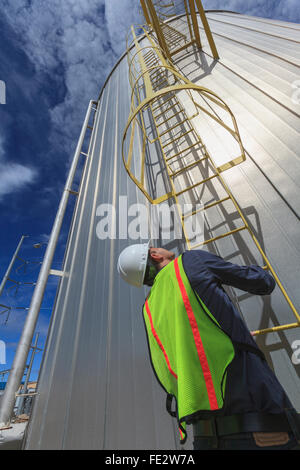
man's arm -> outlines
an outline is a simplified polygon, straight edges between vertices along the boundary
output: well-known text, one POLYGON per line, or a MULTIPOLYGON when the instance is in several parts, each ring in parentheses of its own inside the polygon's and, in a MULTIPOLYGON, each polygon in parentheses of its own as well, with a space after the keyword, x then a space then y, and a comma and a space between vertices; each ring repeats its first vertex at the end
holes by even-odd
POLYGON ((252 294, 261 295, 268 295, 273 291, 276 285, 274 278, 266 271, 260 267, 255 265, 247 266, 240 266, 226 261, 220 257, 206 252, 205 261, 206 267, 212 272, 214 276, 220 283, 241 289, 252 294))

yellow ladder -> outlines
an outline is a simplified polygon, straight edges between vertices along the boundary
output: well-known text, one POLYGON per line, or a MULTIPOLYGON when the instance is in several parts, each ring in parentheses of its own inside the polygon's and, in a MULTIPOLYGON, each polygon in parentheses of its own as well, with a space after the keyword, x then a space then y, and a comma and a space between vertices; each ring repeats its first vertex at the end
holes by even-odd
POLYGON ((129 80, 133 89, 131 111, 123 136, 122 155, 125 167, 129 175, 152 204, 158 204, 169 199, 175 200, 180 217, 183 232, 188 249, 193 249, 216 241, 223 238, 234 235, 238 232, 247 231, 257 248, 265 264, 262 268, 270 271, 297 321, 293 323, 267 328, 254 332, 255 335, 300 327, 300 317, 296 309, 248 223, 244 214, 221 174, 229 166, 217 167, 200 136, 194 126, 192 120, 194 116, 189 117, 178 96, 178 92, 185 92, 196 91, 202 96, 229 113, 235 126, 233 130, 214 114, 209 112, 190 95, 191 100, 197 109, 204 112, 227 130, 241 146, 242 156, 232 164, 240 163, 245 156, 235 119, 227 105, 212 91, 194 84, 184 77, 170 65, 156 45, 144 29, 144 32, 149 41, 149 46, 141 47, 132 28, 133 37, 136 52, 129 61, 129 71, 135 75, 129 80), (192 244, 186 229, 186 221, 190 217, 226 202, 230 202, 238 214, 241 225, 232 229, 201 242, 192 244), (155 141, 159 143, 161 156, 165 164, 171 191, 153 200, 145 187, 144 175, 146 146, 155 141), (156 135, 152 141, 148 138, 145 125, 140 126, 143 132, 142 170, 140 179, 132 173, 131 165, 134 130, 139 115, 141 123, 144 119, 143 113, 150 111, 156 135), (217 182, 224 192, 223 196, 190 213, 182 213, 181 208, 180 198, 188 196, 191 201, 200 196, 197 192, 200 186, 212 182, 217 182), (124 144, 131 125, 130 142, 128 160, 125 156, 124 144), (213 173, 194 181, 193 170, 198 169, 202 175, 209 170, 213 173), (140 69, 132 66, 134 57, 138 58, 140 69), (186 186, 182 179, 190 181, 186 186), (139 94, 143 92, 143 100, 139 94), (137 106, 134 102, 137 97, 137 106))
POLYGON ((183 34, 164 21, 176 16, 176 10, 173 3, 169 4, 164 4, 150 0, 140 0, 141 6, 146 23, 150 29, 150 33, 154 39, 159 45, 166 58, 171 61, 171 57, 195 43, 201 50, 202 47, 198 23, 198 16, 199 16, 213 56, 217 60, 219 57, 210 28, 201 0, 184 0, 183 4, 188 26, 189 32, 188 36, 183 34))
MULTIPOLYGON (((164 95, 156 102, 156 106, 150 105, 158 139, 160 144, 161 151, 171 183, 173 197, 180 208, 179 196, 192 191, 199 186, 212 180, 216 177, 226 192, 226 196, 203 207, 188 214, 181 214, 181 220, 188 250, 204 245, 246 229, 251 229, 245 223, 241 226, 222 234, 211 238, 205 241, 192 245, 185 228, 185 220, 189 217, 196 215, 197 212, 204 211, 228 200, 233 202, 231 194, 220 175, 219 171, 210 157, 208 152, 204 144, 185 111, 181 103, 174 92, 170 95, 164 95), (208 160, 213 170, 213 174, 180 190, 176 189, 175 180, 185 172, 186 177, 190 171, 201 164, 208 160), (175 144, 186 137, 189 133, 193 143, 177 151, 175 144), (200 156, 187 164, 185 157, 186 153, 190 153, 193 149, 198 151, 200 156), (177 122, 166 129, 162 128, 176 117, 177 122), (174 166, 180 162, 180 169, 174 169, 174 166), (178 129, 178 133, 174 136, 173 131, 178 129)), ((170 85, 164 72, 158 71, 155 69, 149 75, 155 92, 170 85)), ((152 49, 144 57, 146 65, 151 68, 160 61, 152 49)))

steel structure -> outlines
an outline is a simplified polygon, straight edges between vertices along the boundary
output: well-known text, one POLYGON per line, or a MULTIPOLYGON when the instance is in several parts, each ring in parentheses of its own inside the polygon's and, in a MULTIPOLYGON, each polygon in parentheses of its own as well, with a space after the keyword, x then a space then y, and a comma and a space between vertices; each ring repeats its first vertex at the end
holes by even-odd
MULTIPOLYGON (((89 152, 71 228, 60 286, 58 291, 32 415, 25 442, 25 449, 161 449, 180 448, 176 426, 165 411, 165 395, 157 383, 150 366, 141 310, 148 289, 133 289, 119 279, 115 263, 121 250, 130 243, 127 232, 121 231, 118 216, 127 211, 123 197, 128 207, 134 203, 145 204, 148 209, 181 197, 193 202, 200 199, 205 209, 205 242, 202 247, 240 264, 264 264, 276 278, 277 287, 271 297, 255 297, 229 288, 229 292, 249 328, 257 333, 257 341, 297 410, 300 410, 299 392, 300 386, 297 365, 291 360, 294 342, 299 336, 299 272, 299 184, 300 168, 297 156, 300 140, 299 126, 300 120, 299 104, 293 97, 293 84, 298 80, 300 63, 299 25, 255 18, 223 12, 211 12, 207 16, 220 60, 214 57, 208 36, 204 35, 200 45, 190 44, 168 57, 151 20, 139 38, 132 29, 133 41, 108 78, 99 97, 89 152), (105 202, 114 207, 110 237, 100 238, 98 228, 105 202), (232 145, 239 151, 232 156, 232 145)), ((161 33, 169 51, 190 34, 192 23, 190 10, 188 15, 168 19, 161 33)), ((188 247, 189 238, 156 241, 179 253, 188 247)), ((197 17, 201 35, 205 28, 199 11, 197 17)), ((188 214, 180 214, 176 222, 181 224, 188 214)), ((184 448, 191 448, 191 438, 184 448)))

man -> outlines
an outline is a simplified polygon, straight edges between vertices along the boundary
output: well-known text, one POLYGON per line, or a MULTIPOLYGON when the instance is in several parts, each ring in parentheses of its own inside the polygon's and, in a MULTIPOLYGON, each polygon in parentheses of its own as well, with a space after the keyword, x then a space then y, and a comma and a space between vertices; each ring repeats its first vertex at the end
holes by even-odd
POLYGON ((298 449, 299 433, 298 416, 280 384, 271 370, 244 322, 221 285, 228 285, 258 295, 269 295, 275 287, 275 281, 271 275, 258 266, 240 266, 230 263, 215 255, 202 250, 187 251, 176 259, 173 252, 160 248, 151 247, 147 244, 129 246, 119 255, 118 270, 123 279, 133 285, 140 287, 144 284, 152 286, 143 309, 151 362, 158 380, 167 393, 167 408, 170 414, 177 418, 182 444, 186 439, 186 424, 194 424, 194 450, 217 449, 277 450, 288 449, 298 449))

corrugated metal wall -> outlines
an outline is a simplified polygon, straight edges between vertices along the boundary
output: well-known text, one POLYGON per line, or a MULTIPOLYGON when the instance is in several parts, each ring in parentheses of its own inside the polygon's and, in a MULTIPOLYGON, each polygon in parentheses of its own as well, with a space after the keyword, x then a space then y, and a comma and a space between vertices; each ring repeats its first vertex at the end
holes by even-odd
MULTIPOLYGON (((130 94, 127 71, 127 62, 125 57, 115 69, 106 84, 100 99, 90 153, 83 179, 66 255, 65 274, 60 286, 39 381, 38 393, 26 438, 26 449, 180 449, 176 424, 165 412, 165 395, 156 381, 150 365, 141 310, 147 290, 131 288, 119 279, 116 269, 117 254, 133 240, 116 238, 112 240, 99 240, 96 235, 98 205, 111 202, 119 212, 119 196, 127 196, 129 205, 136 202, 145 203, 145 199, 124 171, 121 155, 121 138, 128 117, 130 94)), ((299 78, 300 56, 300 25, 260 19, 226 13, 208 13, 221 60, 215 63, 205 45, 206 54, 193 50, 182 55, 176 65, 191 80, 211 89, 222 97, 235 113, 247 154, 247 161, 224 173, 224 178, 241 206, 261 244, 296 306, 300 310, 299 269, 300 263, 299 224, 300 202, 299 194, 300 168, 298 152, 300 147, 300 105, 293 102, 294 84, 299 78)), ((259 337, 258 342, 297 409, 300 410, 299 366, 291 362, 293 340, 300 340, 300 328, 259 337)), ((271 297, 256 298, 238 291, 231 292, 239 302, 241 312, 251 330, 294 321, 294 317, 277 287, 271 297)), ((246 264, 261 261, 256 249, 243 234, 215 243, 215 251, 231 261, 246 264)), ((235 219, 237 214, 225 207, 219 208, 219 217, 226 215, 228 227, 235 219)), ((183 32, 187 27, 180 18, 176 22, 183 32)), ((191 437, 184 449, 192 448, 191 437)), ((214 187, 207 187, 212 195, 214 187)), ((138 159, 138 149, 133 155, 138 159)), ((178 253, 181 247, 175 243, 178 253)))

